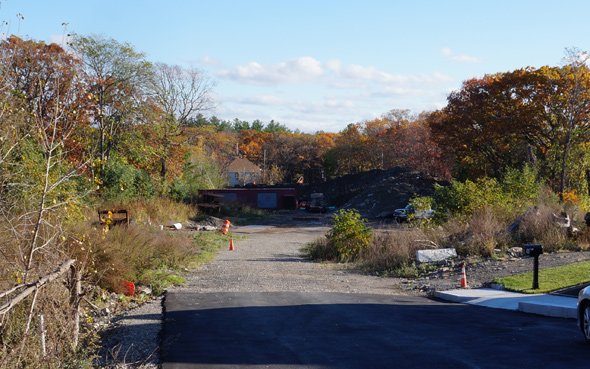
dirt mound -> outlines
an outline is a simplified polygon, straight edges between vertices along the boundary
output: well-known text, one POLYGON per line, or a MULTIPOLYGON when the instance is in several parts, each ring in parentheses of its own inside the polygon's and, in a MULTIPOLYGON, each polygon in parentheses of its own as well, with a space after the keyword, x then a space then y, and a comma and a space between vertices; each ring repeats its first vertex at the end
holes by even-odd
POLYGON ((328 203, 347 209, 357 209, 365 218, 383 218, 391 216, 396 208, 404 207, 412 196, 430 196, 434 194, 434 184, 442 182, 420 172, 401 167, 397 167, 387 170, 375 170, 341 177, 310 187, 308 191, 323 192, 328 203))

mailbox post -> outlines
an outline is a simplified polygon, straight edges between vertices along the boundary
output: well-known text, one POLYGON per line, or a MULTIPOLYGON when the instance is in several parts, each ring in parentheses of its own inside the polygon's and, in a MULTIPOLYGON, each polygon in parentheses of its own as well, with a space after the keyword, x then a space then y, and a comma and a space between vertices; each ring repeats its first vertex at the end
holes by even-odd
POLYGON ((539 267, 539 255, 543 254, 543 246, 539 244, 525 244, 522 246, 524 255, 535 257, 534 258, 533 283, 532 288, 537 290, 539 287, 538 277, 539 267))

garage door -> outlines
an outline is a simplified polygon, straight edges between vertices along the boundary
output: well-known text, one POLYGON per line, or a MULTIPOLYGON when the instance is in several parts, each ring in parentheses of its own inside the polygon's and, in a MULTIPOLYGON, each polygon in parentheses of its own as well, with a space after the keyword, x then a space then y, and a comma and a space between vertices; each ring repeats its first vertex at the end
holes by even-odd
POLYGON ((277 194, 275 193, 259 193, 258 196, 257 200, 257 204, 258 208, 267 209, 276 209, 277 207, 277 194))

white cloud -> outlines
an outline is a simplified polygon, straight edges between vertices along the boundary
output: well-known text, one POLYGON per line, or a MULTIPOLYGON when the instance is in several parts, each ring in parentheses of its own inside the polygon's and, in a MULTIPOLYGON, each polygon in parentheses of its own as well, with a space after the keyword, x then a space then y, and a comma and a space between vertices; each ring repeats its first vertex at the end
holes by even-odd
POLYGON ((200 64, 202 64, 207 66, 211 66, 215 67, 223 65, 222 64, 220 60, 210 56, 206 55, 199 59, 200 64))
POLYGON ((285 103, 285 101, 275 96, 269 95, 261 95, 257 96, 252 96, 241 98, 233 99, 233 101, 242 104, 252 105, 269 106, 277 106, 281 105, 285 103))
POLYGON ((438 94, 453 88, 456 81, 448 75, 435 71, 429 73, 413 74, 394 73, 371 65, 347 64, 337 59, 331 59, 324 62, 312 57, 301 57, 273 64, 264 64, 254 61, 249 63, 231 66, 221 64, 211 66, 220 80, 218 87, 227 89, 228 94, 223 94, 218 116, 223 119, 237 118, 247 120, 260 119, 267 122, 273 119, 284 124, 293 129, 300 129, 306 132, 313 132, 318 130, 339 131, 349 123, 370 119, 394 108, 407 108, 417 112, 444 104, 445 97, 438 94))
POLYGON ((337 73, 340 72, 342 64, 340 60, 334 59, 333 59, 326 62, 326 68, 329 70, 337 73))
POLYGON ((280 83, 298 83, 310 81, 321 76, 324 72, 320 62, 312 57, 301 57, 296 59, 276 64, 263 65, 257 62, 251 62, 247 64, 237 66, 232 69, 226 69, 220 70, 217 74, 218 77, 225 78, 237 81, 259 84, 280 83))
POLYGON ((459 63, 479 63, 481 60, 477 57, 464 54, 458 54, 454 53, 452 49, 451 49, 447 47, 441 49, 441 55, 442 55, 446 58, 459 63))

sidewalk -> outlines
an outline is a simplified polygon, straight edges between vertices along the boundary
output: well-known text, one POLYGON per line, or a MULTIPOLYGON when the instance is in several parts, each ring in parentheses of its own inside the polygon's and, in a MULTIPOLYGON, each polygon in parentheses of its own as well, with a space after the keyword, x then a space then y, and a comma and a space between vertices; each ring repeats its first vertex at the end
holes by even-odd
POLYGON ((458 289, 443 291, 436 291, 433 297, 452 302, 463 303, 487 307, 511 310, 547 316, 576 319, 576 311, 577 299, 573 297, 569 297, 544 294, 523 294, 486 288, 480 289, 458 289))

